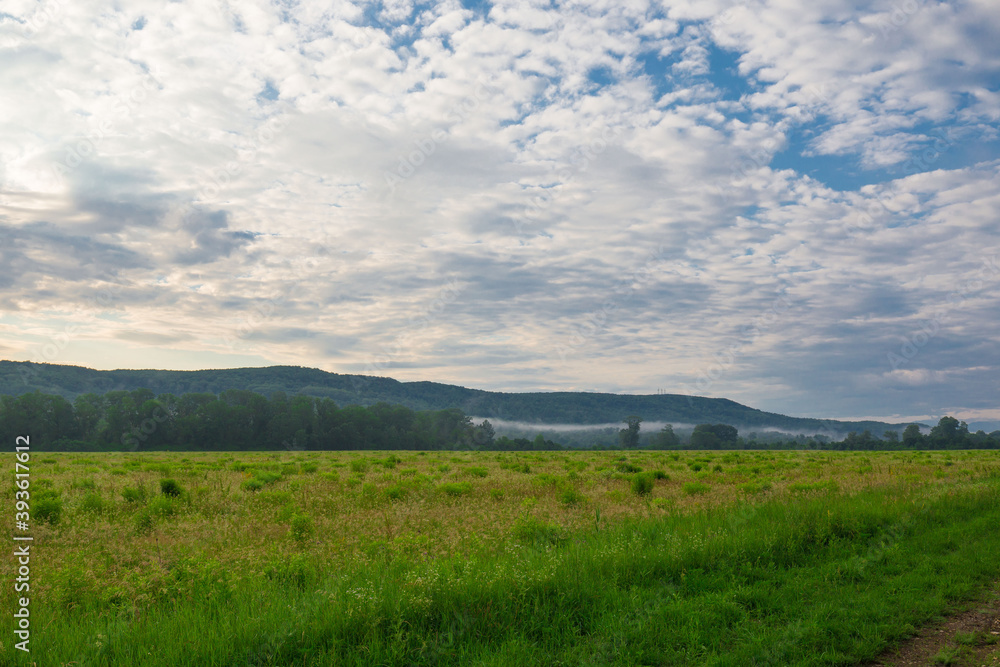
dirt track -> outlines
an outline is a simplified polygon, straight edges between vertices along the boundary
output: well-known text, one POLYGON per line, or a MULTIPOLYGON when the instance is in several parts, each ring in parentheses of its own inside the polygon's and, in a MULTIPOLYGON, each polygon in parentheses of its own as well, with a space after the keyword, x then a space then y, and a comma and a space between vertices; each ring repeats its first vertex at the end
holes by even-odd
POLYGON ((868 667, 882 667, 939 666, 950 665, 956 667, 1000 666, 1000 586, 995 586, 985 601, 949 616, 939 623, 920 629, 915 636, 898 647, 882 655, 877 661, 870 663, 868 667))

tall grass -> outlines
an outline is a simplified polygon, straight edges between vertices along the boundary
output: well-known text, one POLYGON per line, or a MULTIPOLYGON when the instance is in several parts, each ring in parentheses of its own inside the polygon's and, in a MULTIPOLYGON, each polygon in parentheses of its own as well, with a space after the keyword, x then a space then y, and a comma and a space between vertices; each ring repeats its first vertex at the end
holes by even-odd
MULTIPOLYGON (((32 571, 32 654, 28 663, 0 641, 0 664, 199 665, 697 664, 730 665, 851 664, 869 657, 958 600, 970 598, 1000 572, 998 461, 995 453, 912 454, 775 452, 705 453, 611 452, 400 454, 240 454, 241 462, 220 454, 115 455, 80 467, 69 454, 39 470, 32 500, 58 500, 58 516, 50 523, 37 522, 32 571), (304 474, 303 459, 326 471, 359 465, 352 471, 304 474), (161 482, 176 478, 177 495, 164 491, 161 482)), ((0 595, 0 614, 14 607, 13 591, 0 595)), ((0 495, 13 504, 13 491, 0 487, 0 495)))
MULTIPOLYGON (((238 571, 204 555, 176 559, 142 605, 114 597, 70 567, 59 586, 64 604, 39 603, 32 613, 38 664, 149 665, 404 665, 667 664, 746 665, 853 664, 870 658, 955 602, 975 595, 1000 572, 1000 481, 993 470, 932 487, 904 481, 838 494, 829 485, 759 500, 625 518, 599 526, 570 530, 532 514, 537 503, 524 504, 507 540, 476 543, 462 554, 427 558, 421 552, 426 543, 414 536, 412 551, 374 548, 366 553, 345 553, 331 561, 315 544, 315 526, 308 516, 296 511, 291 518, 294 550, 274 553, 265 568, 238 571)), ((177 499, 160 495, 153 501, 180 513, 177 499)))

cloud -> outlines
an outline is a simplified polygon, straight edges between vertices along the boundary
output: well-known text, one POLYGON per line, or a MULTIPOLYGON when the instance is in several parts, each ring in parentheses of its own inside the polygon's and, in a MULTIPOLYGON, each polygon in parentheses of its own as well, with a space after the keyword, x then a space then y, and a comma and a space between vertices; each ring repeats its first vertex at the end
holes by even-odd
POLYGON ((732 3, 720 2, 550 4, 499 2, 473 9, 451 1, 429 6, 405 2, 275 5, 261 1, 206 9, 186 1, 109 10, 92 2, 12 5, 0 24, 0 84, 16 100, 0 133, 0 301, 7 322, 27 332, 6 344, 5 357, 31 359, 75 317, 82 325, 51 362, 110 363, 123 340, 122 365, 148 354, 176 366, 288 363, 500 389, 591 389, 647 393, 653 388, 726 396, 774 412, 834 417, 988 410, 998 350, 996 258, 1000 171, 997 16, 987 3, 732 3), (889 356, 935 332, 895 369, 889 356))

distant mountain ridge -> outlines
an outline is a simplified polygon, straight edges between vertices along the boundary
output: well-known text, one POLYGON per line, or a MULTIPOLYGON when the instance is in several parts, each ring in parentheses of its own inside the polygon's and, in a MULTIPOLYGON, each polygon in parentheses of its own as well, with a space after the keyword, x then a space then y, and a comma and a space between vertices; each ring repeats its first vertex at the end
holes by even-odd
POLYGON ((268 396, 277 391, 329 398, 341 405, 370 405, 380 402, 404 405, 416 410, 461 409, 466 415, 538 424, 603 424, 620 421, 630 415, 638 415, 648 422, 697 423, 725 423, 744 429, 776 429, 808 433, 842 433, 868 430, 879 437, 885 429, 900 430, 906 425, 869 421, 855 422, 813 418, 799 418, 761 411, 727 399, 696 397, 673 394, 639 395, 578 392, 493 392, 427 381, 401 382, 391 378, 333 373, 313 368, 286 366, 189 371, 147 370, 124 370, 102 371, 77 366, 0 361, 0 394, 19 395, 36 391, 61 395, 71 401, 81 394, 145 388, 157 394, 201 392, 217 394, 229 389, 248 390, 268 396))

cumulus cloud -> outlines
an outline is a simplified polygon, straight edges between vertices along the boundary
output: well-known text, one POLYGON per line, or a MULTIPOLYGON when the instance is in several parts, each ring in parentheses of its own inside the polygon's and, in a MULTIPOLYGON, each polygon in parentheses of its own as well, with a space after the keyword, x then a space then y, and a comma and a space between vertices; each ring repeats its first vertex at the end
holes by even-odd
POLYGON ((0 136, 0 295, 6 357, 110 367, 160 362, 176 367, 285 363, 497 389, 650 392, 653 388, 727 397, 770 411, 825 417, 938 414, 948 409, 987 414, 998 362, 997 233, 1000 97, 993 76, 1000 62, 1000 19, 987 2, 861 3, 844 0, 797 5, 766 0, 645 3, 417 3, 393 2, 202 5, 133 3, 113 10, 93 3, 10 3, 0 22, 0 83, 11 100, 0 136))

